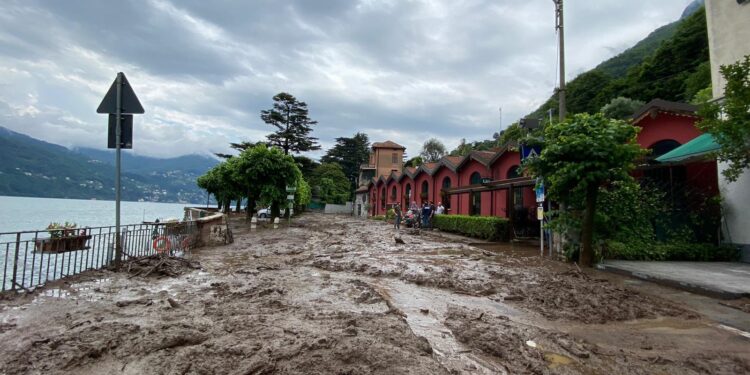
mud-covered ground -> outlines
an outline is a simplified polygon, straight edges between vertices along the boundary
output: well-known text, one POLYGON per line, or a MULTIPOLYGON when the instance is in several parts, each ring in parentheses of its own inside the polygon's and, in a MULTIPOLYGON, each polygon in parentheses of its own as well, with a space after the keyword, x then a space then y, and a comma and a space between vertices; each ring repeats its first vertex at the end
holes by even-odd
POLYGON ((536 251, 519 246, 472 246, 469 239, 436 232, 399 233, 405 245, 394 242, 395 231, 385 224, 346 217, 309 214, 297 219, 291 228, 251 231, 236 227, 233 245, 195 250, 188 261, 146 260, 117 271, 94 271, 48 285, 32 294, 3 298, 0 302, 0 374, 284 374, 679 374, 750 374, 750 339, 740 331, 729 329, 698 313, 674 302, 628 288, 600 273, 532 256, 536 251))

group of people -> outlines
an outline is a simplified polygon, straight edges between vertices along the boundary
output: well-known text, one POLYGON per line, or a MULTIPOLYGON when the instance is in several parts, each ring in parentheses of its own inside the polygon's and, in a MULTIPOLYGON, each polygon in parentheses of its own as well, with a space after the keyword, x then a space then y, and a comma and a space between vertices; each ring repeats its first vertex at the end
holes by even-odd
MULTIPOLYGON (((425 202, 421 208, 417 205, 415 201, 412 201, 406 214, 407 218, 421 217, 421 228, 432 228, 433 219, 435 215, 445 214, 445 208, 442 204, 442 202, 438 202, 436 207, 433 202, 425 202)), ((393 207, 395 215, 394 225, 395 229, 400 229, 400 225, 403 217, 400 205, 394 203, 393 207)))

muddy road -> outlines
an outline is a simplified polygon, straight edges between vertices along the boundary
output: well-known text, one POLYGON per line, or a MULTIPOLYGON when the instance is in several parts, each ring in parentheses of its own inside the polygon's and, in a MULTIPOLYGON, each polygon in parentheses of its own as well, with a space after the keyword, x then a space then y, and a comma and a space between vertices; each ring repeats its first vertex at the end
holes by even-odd
POLYGON ((142 262, 138 271, 93 271, 50 284, 30 295, 5 297, 0 303, 0 374, 576 374, 750 374, 750 339, 740 331, 729 329, 683 304, 632 288, 603 274, 531 256, 535 251, 509 245, 473 247, 469 239, 435 232, 401 233, 402 246, 394 241, 395 231, 385 224, 346 217, 309 214, 297 219, 291 228, 251 231, 236 227, 233 245, 195 250, 187 262, 173 262, 155 271, 142 262))

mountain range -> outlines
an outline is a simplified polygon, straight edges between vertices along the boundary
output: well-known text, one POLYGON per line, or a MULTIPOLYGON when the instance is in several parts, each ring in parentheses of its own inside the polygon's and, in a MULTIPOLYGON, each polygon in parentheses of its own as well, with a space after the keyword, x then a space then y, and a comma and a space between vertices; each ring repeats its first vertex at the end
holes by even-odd
MULTIPOLYGON (((115 171, 114 167, 115 159, 114 150, 98 150, 86 148, 69 149, 62 146, 42 141, 0 126, 0 195, 39 197, 114 200, 115 171)), ((188 155, 174 158, 162 159, 135 155, 128 151, 122 151, 122 199, 129 201, 145 201, 199 203, 205 201, 206 193, 196 186, 195 179, 219 162, 214 158, 197 155, 188 155)))

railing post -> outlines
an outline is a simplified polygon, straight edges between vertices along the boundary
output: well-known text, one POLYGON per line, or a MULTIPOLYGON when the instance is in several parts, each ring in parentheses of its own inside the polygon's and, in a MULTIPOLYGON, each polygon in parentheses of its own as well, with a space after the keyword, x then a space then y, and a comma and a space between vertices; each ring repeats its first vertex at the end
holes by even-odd
POLYGON ((20 245, 21 234, 19 231, 16 236, 16 244, 14 254, 13 272, 12 279, 12 287, 11 285, 12 290, 16 290, 17 280, 18 258, 19 257, 20 245))

